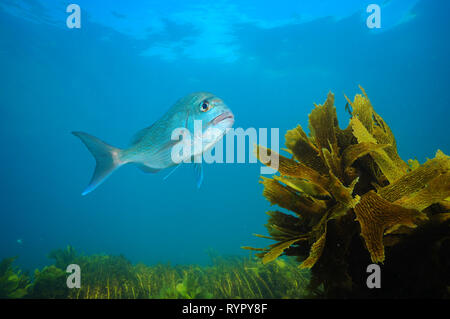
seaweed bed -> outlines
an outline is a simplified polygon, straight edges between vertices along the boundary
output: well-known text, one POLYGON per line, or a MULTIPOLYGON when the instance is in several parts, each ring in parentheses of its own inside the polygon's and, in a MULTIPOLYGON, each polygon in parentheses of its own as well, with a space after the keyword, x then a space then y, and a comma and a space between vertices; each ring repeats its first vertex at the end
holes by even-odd
POLYGON ((266 248, 242 247, 248 249, 255 250, 264 263, 269 263, 281 255, 295 256, 303 269, 312 269, 309 290, 324 298, 448 298, 450 293, 450 157, 438 150, 435 157, 421 164, 416 160, 403 161, 398 154, 394 136, 387 124, 374 110, 364 90, 360 87, 363 94, 356 95, 353 101, 347 100, 346 110, 350 113, 350 122, 346 129, 339 129, 334 102, 334 95, 330 92, 324 105, 316 105, 309 117, 309 137, 299 125, 285 134, 286 152, 290 153, 289 157, 279 156, 279 164, 271 163, 269 155, 276 155, 272 151, 261 146, 256 146, 255 153, 261 162, 278 170, 279 174, 270 178, 262 177, 263 194, 271 204, 277 205, 288 212, 270 211, 266 227, 271 237, 258 236, 273 239, 275 243, 266 248), (382 289, 368 289, 366 282, 368 275, 365 268, 372 263, 378 263, 381 267, 382 289))
POLYGON ((181 299, 208 298, 302 298, 306 296, 305 288, 309 279, 309 271, 299 269, 295 261, 288 259, 281 259, 266 266, 256 257, 224 257, 210 254, 212 266, 158 264, 151 266, 140 264, 132 265, 124 256, 96 255, 78 255, 72 247, 68 245, 67 249, 53 250, 48 256, 54 260, 54 264, 35 271, 33 277, 11 266, 15 258, 4 259, 0 264, 0 298, 79 299, 135 299, 156 298, 181 299), (66 283, 68 275, 66 269, 69 264, 79 264, 81 271, 81 288, 68 289, 66 283))

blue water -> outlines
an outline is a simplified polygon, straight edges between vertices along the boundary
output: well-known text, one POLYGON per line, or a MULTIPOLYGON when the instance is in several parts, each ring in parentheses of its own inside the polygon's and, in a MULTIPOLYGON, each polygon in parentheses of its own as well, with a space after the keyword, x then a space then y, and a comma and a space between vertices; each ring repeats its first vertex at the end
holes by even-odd
POLYGON ((264 226, 270 206, 262 196, 259 164, 206 164, 203 186, 197 190, 191 166, 185 165, 164 180, 166 173, 145 174, 131 166, 122 167, 95 191, 86 196, 80 196, 91 176, 95 163, 90 154, 71 131, 85 131, 119 147, 124 147, 136 131, 153 123, 179 98, 194 91, 210 91, 223 98, 236 115, 235 127, 279 128, 281 145, 285 131, 299 124, 307 128, 307 116, 315 103, 322 103, 329 91, 335 92, 340 127, 347 127, 344 93, 351 98, 359 92, 358 83, 365 88, 376 110, 388 123, 396 136, 399 154, 403 159, 416 158, 421 162, 433 157, 437 149, 450 153, 449 117, 450 86, 449 1, 415 0, 381 1, 381 29, 368 29, 366 7, 371 1, 281 1, 112 1, 74 0, 81 8, 81 29, 66 28, 66 1, 0 0, 0 141, 1 145, 0 186, 0 258, 19 255, 18 264, 30 269, 48 264, 47 252, 70 244, 84 253, 123 254, 134 262, 206 263, 211 249, 223 254, 246 255, 242 245, 261 247, 270 242, 251 236, 255 233, 266 234, 264 226))

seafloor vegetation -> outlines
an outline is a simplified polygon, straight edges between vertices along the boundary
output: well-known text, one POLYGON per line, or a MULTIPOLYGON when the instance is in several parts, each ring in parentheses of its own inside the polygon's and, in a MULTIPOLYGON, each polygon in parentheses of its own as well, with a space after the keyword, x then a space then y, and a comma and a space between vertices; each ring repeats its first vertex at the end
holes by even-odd
POLYGON ((141 263, 134 265, 123 256, 97 255, 78 255, 72 247, 68 245, 67 249, 52 251, 48 256, 54 260, 54 264, 35 271, 33 275, 23 273, 12 265, 14 258, 4 259, 0 265, 0 298, 69 298, 92 299, 181 298, 185 299, 204 298, 302 298, 306 296, 306 287, 309 280, 309 271, 300 269, 295 261, 291 259, 280 259, 269 265, 265 265, 256 257, 224 257, 210 253, 211 261, 210 266, 160 264, 148 266, 141 263), (69 264, 78 264, 81 269, 81 288, 68 289, 66 284, 67 276, 66 269, 69 264))
MULTIPOLYGON (((282 255, 295 256, 303 269, 311 269, 310 291, 327 298, 340 297, 359 298, 374 297, 414 298, 418 297, 449 298, 450 292, 450 157, 438 150, 434 158, 421 164, 416 160, 403 161, 398 154, 395 138, 386 122, 375 112, 367 95, 361 87, 363 95, 357 94, 352 103, 349 99, 346 108, 350 115, 350 122, 346 129, 339 128, 334 101, 334 96, 331 92, 323 105, 316 105, 309 117, 309 136, 299 125, 285 134, 286 151, 292 155, 288 157, 279 156, 278 174, 260 181, 264 186, 263 194, 270 202, 288 211, 270 211, 267 227, 270 236, 276 243, 262 249, 243 247, 259 251, 258 255, 266 265, 282 255), (381 265, 382 289, 368 289, 366 267, 373 262, 381 265)), ((272 151, 259 146, 256 150, 258 158, 267 165, 276 166, 268 160, 272 151)), ((420 129, 420 124, 411 123, 411 130, 420 129)))

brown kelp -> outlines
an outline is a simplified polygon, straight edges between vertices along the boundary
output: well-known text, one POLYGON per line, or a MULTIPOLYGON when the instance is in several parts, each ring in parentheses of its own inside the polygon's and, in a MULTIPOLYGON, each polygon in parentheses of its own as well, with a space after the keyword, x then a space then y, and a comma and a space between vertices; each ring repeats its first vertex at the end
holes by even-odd
POLYGON ((378 296, 391 297, 444 296, 450 284, 448 272, 450 251, 450 158, 438 149, 435 157, 420 165, 417 160, 403 161, 398 154, 394 135, 384 120, 375 112, 365 91, 361 88, 363 94, 359 94, 345 106, 351 115, 349 125, 344 129, 339 128, 334 101, 334 95, 329 93, 324 105, 316 105, 309 116, 309 136, 299 125, 285 134, 285 144, 289 157, 280 155, 278 168, 260 154, 274 155, 272 150, 256 146, 257 157, 265 164, 278 169, 279 174, 270 178, 262 177, 263 194, 269 202, 291 212, 277 210, 268 212, 269 218, 266 228, 275 243, 264 249, 243 247, 256 250, 264 263, 271 262, 281 255, 296 256, 301 263, 300 267, 312 269, 311 291, 326 297, 357 297, 378 296), (384 284, 391 288, 369 292, 366 285, 366 266, 371 263, 382 263, 384 284))

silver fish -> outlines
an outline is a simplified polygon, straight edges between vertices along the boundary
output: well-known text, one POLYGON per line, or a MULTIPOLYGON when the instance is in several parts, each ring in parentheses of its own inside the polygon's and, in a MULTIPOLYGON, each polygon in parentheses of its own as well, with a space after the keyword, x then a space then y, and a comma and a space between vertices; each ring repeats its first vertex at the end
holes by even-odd
MULTIPOLYGON (((192 146, 201 139, 201 148, 194 147, 195 150, 187 155, 193 159, 197 158, 209 149, 222 138, 228 128, 232 127, 234 123, 234 115, 224 102, 213 94, 205 92, 199 92, 190 94, 179 100, 157 121, 152 125, 137 132, 128 148, 121 149, 111 146, 95 137, 83 132, 72 132, 75 136, 79 137, 94 157, 96 161, 96 167, 91 180, 89 184, 81 195, 86 195, 99 186, 117 168, 128 163, 133 163, 146 172, 156 172, 169 167, 179 165, 179 161, 174 161, 172 153, 173 148, 189 141, 192 146), (190 138, 173 139, 173 133, 175 129, 190 133, 190 138), (200 134, 192 134, 198 126, 200 120, 201 126, 200 134)), ((201 164, 196 163, 197 185, 199 187, 203 178, 201 164)))

